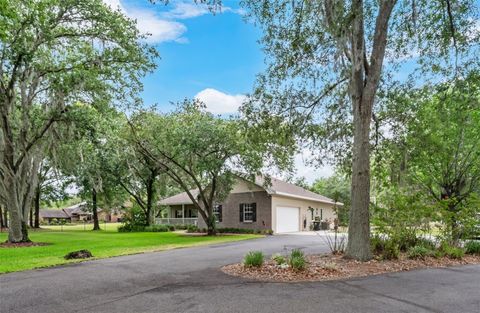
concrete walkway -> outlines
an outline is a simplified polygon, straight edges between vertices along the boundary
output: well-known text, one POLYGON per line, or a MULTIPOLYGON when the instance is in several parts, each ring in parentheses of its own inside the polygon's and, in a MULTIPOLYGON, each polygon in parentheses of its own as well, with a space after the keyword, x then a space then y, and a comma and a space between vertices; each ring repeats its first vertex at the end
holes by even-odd
POLYGON ((241 279, 225 275, 218 268, 222 265, 240 261, 246 252, 252 250, 261 250, 269 254, 292 248, 303 248, 308 254, 328 251, 321 238, 315 235, 280 235, 247 241, 112 258, 53 268, 0 275, 0 312, 113 312, 117 313, 166 312, 337 312, 480 312, 480 266, 469 266, 440 269, 431 269, 375 276, 367 278, 330 282, 302 283, 265 283, 241 279))

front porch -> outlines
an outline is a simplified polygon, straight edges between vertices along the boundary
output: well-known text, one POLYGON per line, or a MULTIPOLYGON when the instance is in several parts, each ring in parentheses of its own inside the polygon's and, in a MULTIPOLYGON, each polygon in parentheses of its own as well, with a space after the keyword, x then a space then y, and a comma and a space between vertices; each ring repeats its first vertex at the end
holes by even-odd
POLYGON ((157 217, 155 220, 155 224, 160 224, 181 225, 193 225, 198 226, 198 214, 196 209, 190 204, 180 204, 178 205, 172 205, 163 211, 162 217, 157 217))

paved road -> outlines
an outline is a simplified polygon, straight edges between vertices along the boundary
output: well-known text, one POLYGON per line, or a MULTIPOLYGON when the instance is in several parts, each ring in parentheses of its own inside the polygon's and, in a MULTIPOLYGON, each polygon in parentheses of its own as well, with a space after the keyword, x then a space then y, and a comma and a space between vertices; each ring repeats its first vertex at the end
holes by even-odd
POLYGON ((300 283, 265 283, 246 280, 228 276, 217 270, 221 265, 240 261, 248 250, 261 250, 267 253, 278 252, 285 248, 304 248, 307 253, 328 251, 322 240, 316 236, 294 235, 282 235, 248 241, 105 259, 54 268, 0 275, 0 312, 113 312, 117 313, 166 312, 276 312, 450 312, 480 312, 480 266, 469 266, 441 269, 422 270, 332 282, 300 283))

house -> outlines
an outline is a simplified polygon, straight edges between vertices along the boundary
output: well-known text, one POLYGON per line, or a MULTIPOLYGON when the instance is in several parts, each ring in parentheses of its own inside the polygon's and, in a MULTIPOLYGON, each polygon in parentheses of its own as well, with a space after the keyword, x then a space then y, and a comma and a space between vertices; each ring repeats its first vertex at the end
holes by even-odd
MULTIPOLYGON (((92 217, 93 213, 92 212, 88 210, 87 204, 86 202, 82 202, 80 203, 63 209, 67 215, 71 217, 72 222, 85 221, 90 221, 94 218, 92 217)), ((100 211, 102 210, 97 210, 100 211)))
MULTIPOLYGON (((323 221, 332 224, 336 216, 334 210, 335 203, 333 200, 295 185, 273 178, 267 188, 262 176, 257 176, 254 183, 238 176, 231 192, 223 202, 216 204, 214 211, 218 221, 217 228, 240 228, 262 230, 271 230, 275 233, 284 233, 310 230, 314 221, 323 221)), ((188 224, 194 224, 202 228, 206 227, 205 223, 194 207, 186 192, 159 201, 160 205, 168 206, 166 218, 157 219, 157 223, 188 224)), ((198 191, 192 190, 193 195, 197 197, 198 191)))
POLYGON ((67 223, 71 223, 71 218, 65 211, 61 210, 43 210, 43 209, 39 211, 40 215, 39 213, 40 220, 44 223, 50 224, 55 221, 63 221, 67 223))
MULTIPOLYGON (((89 222, 93 220, 93 213, 88 208, 87 202, 82 202, 75 205, 65 208, 57 210, 40 210, 40 219, 44 222, 49 224, 55 220, 64 220, 68 222, 89 222)), ((99 221, 114 222, 120 222, 123 216, 123 212, 119 209, 114 209, 110 211, 99 209, 97 209, 99 221)))

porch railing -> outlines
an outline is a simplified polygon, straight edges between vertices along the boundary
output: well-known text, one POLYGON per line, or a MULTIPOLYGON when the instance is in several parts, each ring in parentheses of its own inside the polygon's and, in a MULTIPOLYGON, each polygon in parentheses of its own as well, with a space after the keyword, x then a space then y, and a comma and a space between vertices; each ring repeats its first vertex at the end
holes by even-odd
POLYGON ((155 221, 156 224, 161 224, 180 225, 195 225, 195 227, 198 223, 198 218, 156 218, 155 221))

